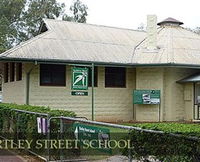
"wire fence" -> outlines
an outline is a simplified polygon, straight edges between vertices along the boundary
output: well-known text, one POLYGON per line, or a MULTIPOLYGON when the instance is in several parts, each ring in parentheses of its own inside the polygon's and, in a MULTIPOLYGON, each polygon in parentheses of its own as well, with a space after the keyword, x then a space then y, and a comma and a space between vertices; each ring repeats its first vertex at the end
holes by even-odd
POLYGON ((13 109, 14 115, 5 114, 3 119, 7 119, 1 125, 1 137, 4 139, 12 139, 15 145, 23 145, 18 142, 23 140, 31 145, 31 147, 24 147, 23 149, 32 154, 46 161, 68 161, 105 159, 109 157, 118 158, 119 156, 125 160, 132 161, 133 159, 149 159, 153 157, 160 160, 167 159, 171 161, 171 157, 179 160, 176 161, 182 161, 179 159, 194 160, 200 160, 200 152, 199 137, 185 136, 180 134, 168 133, 162 131, 143 129, 138 127, 128 126, 88 120, 84 118, 76 118, 60 116, 49 116, 49 114, 13 109), (44 127, 45 129, 39 128, 38 119, 46 120, 44 127), (174 147, 174 143, 178 143, 179 146, 174 147), (23 114, 29 114, 28 118, 23 114), (30 123, 29 120, 35 121, 30 123))

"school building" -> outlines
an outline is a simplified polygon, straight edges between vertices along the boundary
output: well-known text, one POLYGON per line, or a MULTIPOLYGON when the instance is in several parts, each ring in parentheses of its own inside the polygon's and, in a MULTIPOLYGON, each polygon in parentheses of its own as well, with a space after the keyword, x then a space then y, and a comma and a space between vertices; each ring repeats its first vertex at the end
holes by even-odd
POLYGON ((153 15, 149 15, 147 19, 147 31, 141 31, 96 25, 77 23, 57 20, 45 19, 40 31, 39 35, 1 54, 0 55, 0 63, 3 70, 2 97, 3 102, 11 103, 48 106, 54 108, 69 110, 76 112, 77 116, 86 117, 91 120, 92 106, 92 89, 93 89, 94 107, 94 119, 100 121, 109 121, 113 122, 122 121, 194 121, 200 119, 199 111, 200 95, 200 35, 183 28, 181 22, 172 18, 168 18, 161 22, 157 23, 157 18, 153 15), (83 96, 77 95, 72 95, 72 67, 85 67, 89 69, 88 90, 80 91, 89 93, 83 96), (94 66, 94 89, 92 87, 92 73, 91 66, 94 66), (159 95, 155 99, 150 93, 159 92, 159 95), (142 102, 136 104, 136 99, 142 102), (133 93, 135 89, 138 93, 133 93))

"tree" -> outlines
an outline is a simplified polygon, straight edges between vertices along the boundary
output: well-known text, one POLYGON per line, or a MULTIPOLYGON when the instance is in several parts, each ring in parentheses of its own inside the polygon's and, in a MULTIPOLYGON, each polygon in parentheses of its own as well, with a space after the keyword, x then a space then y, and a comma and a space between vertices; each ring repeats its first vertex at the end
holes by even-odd
POLYGON ((88 8, 88 7, 79 0, 74 0, 72 6, 71 4, 70 10, 72 14, 72 16, 66 15, 63 16, 63 20, 70 21, 72 21, 82 23, 86 23, 87 18, 86 20, 86 18, 88 14, 87 12, 88 8))
POLYGON ((200 34, 200 27, 196 27, 193 31, 198 34, 200 34))
POLYGON ((144 23, 141 23, 138 27, 137 29, 143 31, 145 30, 145 26, 144 23))
POLYGON ((69 16, 64 13, 64 9, 65 7, 64 3, 58 3, 57 0, 0 0, 0 53, 1 53, 10 48, 18 44, 23 41, 27 40, 39 34, 39 30, 43 20, 41 19, 46 18, 55 19, 59 17, 63 17, 63 20, 80 22, 85 24, 87 13, 87 6, 85 5, 79 0, 74 1, 72 6, 70 8, 71 13, 72 11, 72 16, 69 16))
POLYGON ((186 27, 186 29, 197 34, 200 34, 200 27, 198 27, 192 28, 186 27))
POLYGON ((42 19, 44 18, 48 18, 53 19, 58 18, 62 13, 63 15, 65 5, 63 3, 61 4, 59 3, 55 0, 30 0, 27 5, 28 9, 23 13, 22 19, 22 23, 24 23, 24 25, 23 25, 26 30, 26 31, 28 34, 26 39, 28 39, 37 35, 41 24, 42 24, 42 19))
POLYGON ((0 5, 0 53, 5 51, 5 50, 10 48, 15 44, 18 37, 18 32, 16 28, 17 25, 22 13, 24 7, 26 2, 26 0, 1 0, 0 5))

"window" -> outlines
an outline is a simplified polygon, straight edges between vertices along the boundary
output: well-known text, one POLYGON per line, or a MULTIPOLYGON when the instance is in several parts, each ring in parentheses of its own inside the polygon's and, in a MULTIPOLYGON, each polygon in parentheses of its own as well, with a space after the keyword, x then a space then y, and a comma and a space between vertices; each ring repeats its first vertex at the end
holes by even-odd
POLYGON ((41 64, 40 67, 40 85, 47 86, 65 86, 66 84, 66 66, 64 65, 59 65, 45 64, 41 64))
MULTIPOLYGON (((98 81, 98 68, 96 67, 94 67, 94 86, 97 87, 98 81)), ((88 73, 88 79, 89 77, 88 82, 88 86, 91 87, 92 85, 92 68, 89 68, 88 73)))
POLYGON ((17 63, 16 66, 16 80, 18 81, 22 80, 22 63, 17 63))
POLYGON ((105 87, 126 87, 126 70, 125 68, 117 67, 106 67, 105 70, 105 87))
POLYGON ((7 83, 8 81, 8 63, 4 63, 4 83, 7 83))
POLYGON ((15 78, 15 63, 10 63, 10 82, 13 82, 15 78))

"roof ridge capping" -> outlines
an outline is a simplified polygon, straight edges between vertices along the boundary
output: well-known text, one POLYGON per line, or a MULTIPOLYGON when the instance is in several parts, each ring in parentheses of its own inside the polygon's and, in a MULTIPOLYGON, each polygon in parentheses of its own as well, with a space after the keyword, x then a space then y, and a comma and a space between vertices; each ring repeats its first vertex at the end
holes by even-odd
POLYGON ((47 21, 55 21, 65 23, 80 24, 91 26, 102 27, 111 28, 125 30, 129 30, 139 32, 143 32, 144 33, 147 31, 142 30, 127 28, 113 26, 109 26, 96 24, 85 23, 81 23, 72 21, 67 21, 56 19, 51 19, 43 18, 43 20, 47 26, 48 29, 51 29, 51 27, 49 26, 47 21))

